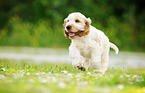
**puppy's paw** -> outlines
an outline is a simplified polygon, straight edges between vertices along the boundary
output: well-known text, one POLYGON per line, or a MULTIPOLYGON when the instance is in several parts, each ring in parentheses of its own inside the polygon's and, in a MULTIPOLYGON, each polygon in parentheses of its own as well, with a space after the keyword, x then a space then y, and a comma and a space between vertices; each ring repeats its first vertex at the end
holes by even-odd
POLYGON ((78 69, 82 71, 86 71, 86 69, 82 66, 77 66, 78 69))
POLYGON ((84 68, 81 64, 74 62, 72 64, 73 68, 76 68, 82 71, 86 71, 85 66, 84 68))
POLYGON ((73 62, 72 64, 73 68, 77 68, 81 66, 79 63, 73 62))

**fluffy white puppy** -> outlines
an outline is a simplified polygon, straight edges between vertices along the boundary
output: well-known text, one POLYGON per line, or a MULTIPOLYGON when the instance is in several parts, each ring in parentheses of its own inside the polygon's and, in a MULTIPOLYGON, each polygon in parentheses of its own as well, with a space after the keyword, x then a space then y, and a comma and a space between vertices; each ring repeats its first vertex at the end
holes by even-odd
POLYGON ((83 70, 88 70, 88 69, 90 65, 93 70, 94 68, 94 71, 99 72, 103 74, 104 74, 107 69, 109 60, 109 53, 110 47, 114 49, 117 55, 119 50, 116 45, 112 43, 110 43, 108 37, 101 31, 90 25, 91 23, 91 19, 89 18, 87 18, 82 14, 78 12, 76 12, 68 15, 68 17, 64 20, 64 24, 63 25, 65 28, 64 34, 66 38, 70 38, 71 40, 71 44, 69 48, 69 56, 70 56, 72 60, 72 64, 74 68, 77 68, 83 70))

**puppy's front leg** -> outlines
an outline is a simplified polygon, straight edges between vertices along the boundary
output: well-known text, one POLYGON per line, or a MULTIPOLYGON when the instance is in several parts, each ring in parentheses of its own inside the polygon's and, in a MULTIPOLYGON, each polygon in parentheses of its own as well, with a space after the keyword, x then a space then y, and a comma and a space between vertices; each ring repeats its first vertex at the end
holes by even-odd
POLYGON ((81 70, 85 71, 85 67, 84 69, 83 64, 82 60, 83 62, 83 58, 80 54, 80 51, 74 46, 71 45, 69 48, 69 55, 72 61, 72 66, 75 68, 77 68, 81 70))
POLYGON ((85 70, 88 71, 88 69, 90 65, 90 58, 86 58, 85 62, 84 63, 85 70))
POLYGON ((95 49, 92 51, 92 52, 90 66, 91 64, 92 70, 93 68, 95 72, 98 72, 104 74, 104 71, 102 67, 102 63, 101 60, 102 62, 101 57, 101 51, 99 47, 95 49))

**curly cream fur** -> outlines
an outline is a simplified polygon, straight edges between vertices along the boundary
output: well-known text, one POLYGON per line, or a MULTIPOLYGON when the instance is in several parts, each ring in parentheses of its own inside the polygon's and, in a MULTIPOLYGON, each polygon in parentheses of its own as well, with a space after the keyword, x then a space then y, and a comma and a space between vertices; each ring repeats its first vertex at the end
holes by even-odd
MULTIPOLYGON (((71 40, 71 44, 69 48, 69 56, 70 56, 72 60, 72 64, 74 68, 84 67, 86 71, 89 67, 90 65, 93 70, 94 68, 94 71, 101 72, 103 75, 107 69, 109 60, 109 53, 110 47, 114 49, 116 52, 117 55, 119 50, 116 45, 112 43, 110 43, 108 37, 101 31, 90 25, 88 30, 89 32, 90 33, 86 35, 81 37, 77 36, 72 39, 71 40)), ((77 29, 85 29, 84 23, 82 24, 78 24, 74 23, 75 18, 73 17, 77 17, 81 18, 81 20, 87 20, 87 18, 83 15, 80 13, 73 13, 69 15, 67 19, 72 20, 70 21, 69 22, 69 26, 70 24, 72 25, 73 23, 73 27, 76 26, 78 26, 74 28, 77 29), (72 16, 73 18, 71 19, 72 16), (78 28, 79 27, 81 28, 78 28)), ((68 24, 66 22, 65 24, 65 29, 68 24)), ((86 21, 82 21, 84 22, 86 21)))

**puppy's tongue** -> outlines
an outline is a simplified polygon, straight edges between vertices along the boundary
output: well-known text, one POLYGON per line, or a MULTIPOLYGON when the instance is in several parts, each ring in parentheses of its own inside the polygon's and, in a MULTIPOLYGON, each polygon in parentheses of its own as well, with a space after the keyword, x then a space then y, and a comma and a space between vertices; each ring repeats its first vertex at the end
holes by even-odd
POLYGON ((75 33, 69 33, 69 36, 75 36, 75 33))

